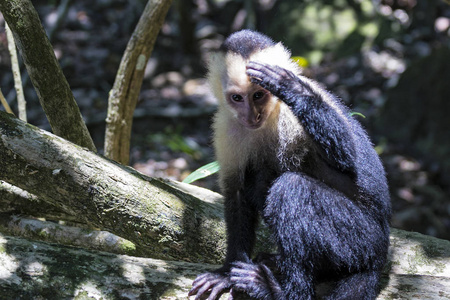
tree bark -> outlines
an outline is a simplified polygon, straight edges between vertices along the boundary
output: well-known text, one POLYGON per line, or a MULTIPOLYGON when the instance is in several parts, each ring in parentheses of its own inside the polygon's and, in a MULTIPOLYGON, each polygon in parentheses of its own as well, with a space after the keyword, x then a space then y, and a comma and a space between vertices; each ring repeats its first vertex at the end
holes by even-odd
POLYGON ((55 243, 62 245, 81 247, 85 249, 105 251, 111 253, 132 255, 135 256, 145 256, 145 253, 139 253, 133 243, 109 232, 105 231, 88 229, 86 225, 82 224, 75 224, 78 226, 71 226, 64 224, 67 222, 56 222, 44 221, 37 219, 27 218, 22 216, 5 214, 0 214, 0 232, 7 235, 23 237, 39 241, 55 243))
POLYGON ((216 267, 208 265, 140 258, 85 250, 75 248, 60 246, 0 235, 0 298, 5 299, 146 299, 187 299, 187 294, 192 281, 197 274, 216 267))
MULTIPOLYGON (((0 181, 0 213, 9 214, 18 214, 38 217, 43 218, 47 218, 51 220, 56 220, 77 221, 77 216, 68 214, 61 209, 55 206, 41 200, 36 196, 26 191, 1 180, 0 181)), ((0 178, 2 178, 1 173, 0 178)))
MULTIPOLYGON (((216 263, 223 258, 225 249, 225 228, 221 203, 203 201, 199 198, 221 199, 219 195, 204 189, 196 188, 197 197, 187 192, 193 187, 189 185, 147 177, 130 168, 125 167, 49 133, 28 124, 0 111, 0 180, 25 191, 70 216, 75 216, 79 221, 126 238, 134 243, 150 257, 216 263)), ((39 202, 29 201, 31 207, 39 202)))
POLYGON ((149 0, 130 40, 123 56, 115 81, 113 88, 110 93, 108 104, 108 112, 106 122, 105 144, 104 149, 105 156, 121 163, 127 165, 129 161, 130 141, 133 115, 139 95, 145 70, 146 65, 154 46, 155 41, 172 1, 170 0, 149 0))
POLYGON ((13 34, 15 41, 36 91, 42 106, 54 133, 76 144, 94 151, 96 150, 95 146, 83 120, 79 109, 76 103, 67 81, 63 74, 50 43, 41 24, 39 17, 30 0, 0 0, 0 9, 13 34))
MULTIPOLYGON (((134 257, 79 249, 0 235, 0 294, 6 299, 68 299, 85 297, 91 299, 186 299, 193 280, 198 274, 215 269, 218 265, 199 264, 134 257)), ((381 283, 381 291, 377 299, 450 299, 450 242, 415 233, 393 230, 391 238, 390 262, 381 283)), ((228 299, 227 293, 220 299, 228 299)))

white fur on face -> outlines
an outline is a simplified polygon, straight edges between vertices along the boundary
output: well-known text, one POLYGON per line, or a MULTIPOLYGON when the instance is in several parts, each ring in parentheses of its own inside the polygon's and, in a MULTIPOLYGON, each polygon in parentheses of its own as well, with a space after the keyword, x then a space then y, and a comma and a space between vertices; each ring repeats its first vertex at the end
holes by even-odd
MULTIPOLYGON (((219 109, 215 117, 213 126, 214 130, 214 142, 216 157, 222 166, 220 177, 222 178, 228 174, 236 174, 242 171, 249 160, 254 160, 258 158, 273 160, 282 159, 278 153, 280 151, 285 152, 290 150, 291 146, 305 139, 302 128, 288 107, 273 96, 273 101, 268 104, 267 109, 272 111, 263 128, 256 130, 249 130, 241 126, 236 119, 236 111, 230 107, 225 98, 226 91, 248 91, 254 87, 246 73, 246 66, 248 62, 253 61, 271 65, 277 65, 299 75, 301 71, 297 64, 290 59, 290 52, 279 42, 274 46, 255 53, 246 59, 235 53, 214 53, 211 58, 208 77, 212 91, 219 101, 219 109), (283 122, 279 123, 280 112, 283 122)), ((283 165, 297 161, 292 159, 288 162, 278 161, 283 165)))

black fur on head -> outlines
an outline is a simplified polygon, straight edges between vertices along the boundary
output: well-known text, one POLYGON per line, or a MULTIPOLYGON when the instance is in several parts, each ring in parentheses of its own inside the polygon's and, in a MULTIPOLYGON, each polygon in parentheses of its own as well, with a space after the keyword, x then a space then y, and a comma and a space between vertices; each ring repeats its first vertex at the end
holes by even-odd
POLYGON ((234 33, 227 38, 222 45, 220 49, 225 52, 233 52, 240 55, 244 58, 249 58, 251 54, 258 50, 262 50, 269 47, 273 46, 276 44, 273 40, 266 36, 261 33, 246 29, 234 33))

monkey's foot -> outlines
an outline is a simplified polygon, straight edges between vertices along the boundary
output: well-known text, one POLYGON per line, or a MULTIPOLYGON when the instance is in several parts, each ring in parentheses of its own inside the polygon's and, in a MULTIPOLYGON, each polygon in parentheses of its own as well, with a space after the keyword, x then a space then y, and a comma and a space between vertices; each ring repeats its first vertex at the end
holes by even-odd
POLYGON ((217 299, 224 293, 228 291, 231 287, 231 282, 228 276, 222 274, 216 273, 205 273, 198 276, 194 281, 191 289, 188 294, 189 296, 196 295, 195 300, 202 300, 204 299, 209 300, 213 300, 217 299))
POLYGON ((233 264, 233 267, 230 272, 230 279, 234 290, 242 291, 246 293, 250 296, 259 299, 278 299, 277 295, 282 295, 281 287, 269 268, 263 264, 257 264, 238 262, 233 264))

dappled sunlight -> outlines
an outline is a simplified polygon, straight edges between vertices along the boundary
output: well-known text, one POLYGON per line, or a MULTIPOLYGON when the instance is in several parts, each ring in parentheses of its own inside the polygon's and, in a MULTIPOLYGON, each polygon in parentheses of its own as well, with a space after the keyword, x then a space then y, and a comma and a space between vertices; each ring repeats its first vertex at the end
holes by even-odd
POLYGON ((74 290, 73 295, 75 297, 84 297, 98 299, 106 299, 108 298, 108 294, 103 292, 102 291, 99 287, 99 286, 96 282, 89 280, 79 284, 74 290))
POLYGON ((14 255, 9 254, 6 250, 7 242, 0 233, 0 279, 7 279, 11 280, 14 284, 20 284, 21 280, 15 273, 21 264, 17 260, 14 255))
POLYGON ((123 275, 130 283, 138 285, 140 284, 144 284, 146 279, 143 267, 139 265, 125 263, 121 266, 123 270, 123 275))
POLYGON ((173 297, 180 299, 186 298, 188 288, 195 276, 201 271, 218 267, 206 264, 196 264, 181 262, 164 261, 150 258, 141 258, 95 251, 91 251, 73 247, 61 246, 0 235, 0 285, 7 288, 8 295, 17 295, 10 299, 29 299, 28 295, 39 295, 45 299, 66 299, 76 297, 91 297, 95 299, 115 299, 122 297, 129 299, 169 299, 173 297))

